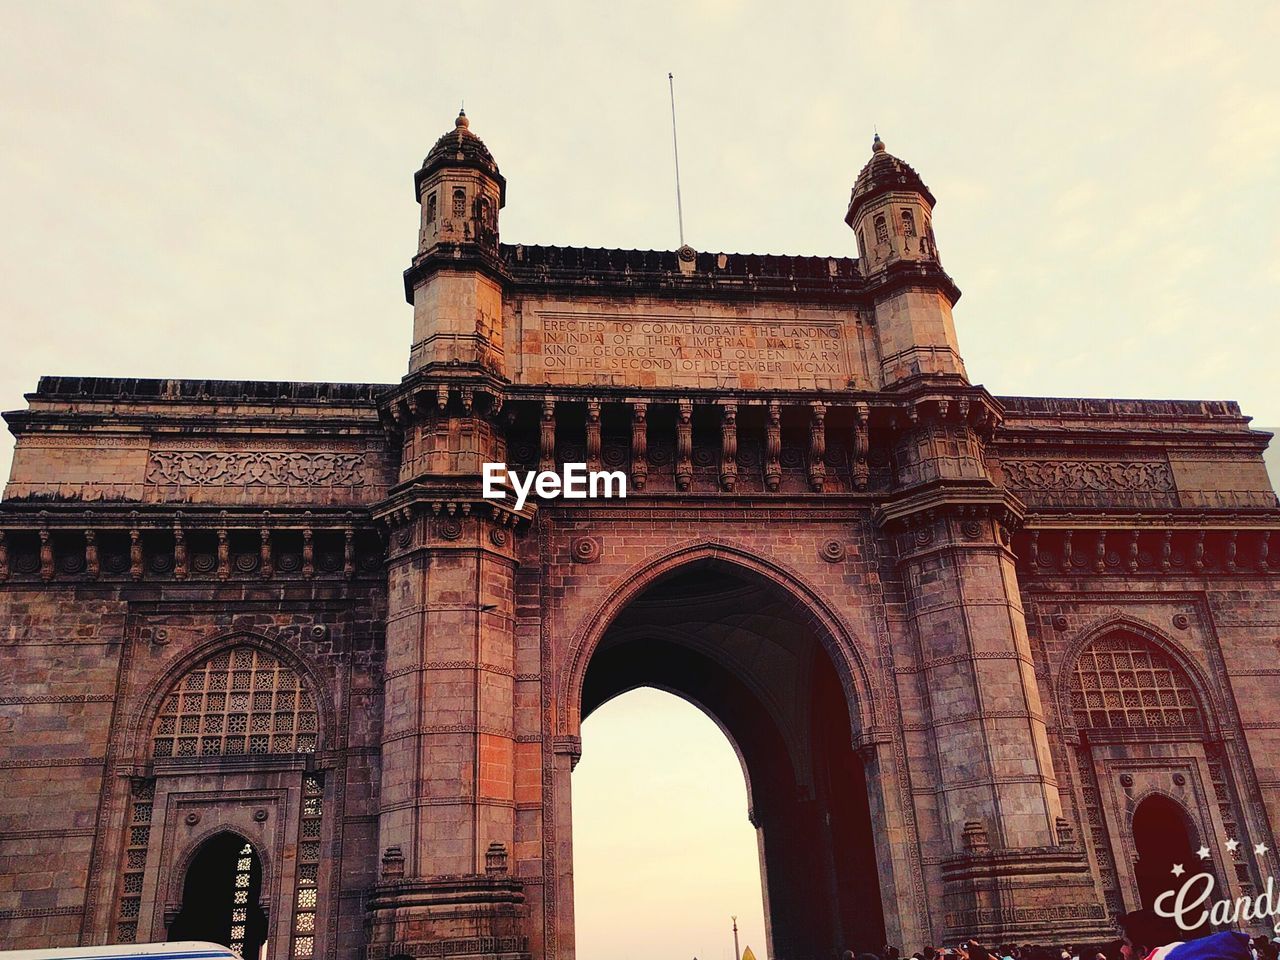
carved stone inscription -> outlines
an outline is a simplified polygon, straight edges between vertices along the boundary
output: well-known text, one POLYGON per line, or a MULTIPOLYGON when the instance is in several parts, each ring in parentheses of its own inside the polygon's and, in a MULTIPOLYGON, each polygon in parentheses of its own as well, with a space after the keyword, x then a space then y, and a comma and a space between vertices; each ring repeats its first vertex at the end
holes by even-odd
POLYGON ((542 332, 541 373, 550 382, 583 382, 596 378, 621 379, 643 385, 705 385, 711 382, 738 382, 747 387, 766 384, 846 386, 851 374, 843 330, 840 322, 801 320, 648 317, 543 313, 541 317, 542 332))

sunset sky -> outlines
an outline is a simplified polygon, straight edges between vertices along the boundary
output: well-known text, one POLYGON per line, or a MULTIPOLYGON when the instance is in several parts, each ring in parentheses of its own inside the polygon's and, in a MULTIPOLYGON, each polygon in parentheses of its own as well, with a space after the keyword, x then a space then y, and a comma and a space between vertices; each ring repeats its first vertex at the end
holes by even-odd
MULTIPOLYGON (((856 242, 842 220, 853 179, 869 155, 873 129, 921 174, 939 200, 934 224, 944 265, 964 292, 955 320, 971 378, 999 394, 1238 399, 1259 425, 1280 425, 1280 189, 1279 5, 1274 3, 662 3, 215 3, 96 4, 0 2, 0 409, 18 409, 40 374, 395 382, 406 370, 411 319, 399 276, 415 247, 418 221, 411 176, 462 103, 509 181, 500 233, 509 242, 671 249, 677 245, 667 72, 676 74, 686 237, 698 250, 854 256, 856 242)), ((580 960, 728 960, 728 913, 738 912, 745 944, 764 956, 756 848, 735 756, 712 721, 664 694, 637 692, 609 705, 587 723, 575 788, 580 960)), ((0 439, 0 474, 8 474, 8 434, 0 439)))

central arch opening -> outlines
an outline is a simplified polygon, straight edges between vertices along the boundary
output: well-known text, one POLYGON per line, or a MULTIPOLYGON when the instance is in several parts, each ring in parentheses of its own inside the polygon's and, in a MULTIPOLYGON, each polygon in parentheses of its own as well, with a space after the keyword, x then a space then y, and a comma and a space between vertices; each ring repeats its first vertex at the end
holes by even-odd
MULTIPOLYGON (((865 769, 852 748, 853 728, 846 690, 817 617, 798 597, 757 573, 727 561, 708 559, 687 564, 652 583, 616 616, 589 660, 583 681, 581 711, 584 721, 602 705, 638 687, 652 687, 684 698, 714 720, 734 747, 746 785, 749 820, 756 830, 768 955, 795 960, 826 959, 849 949, 878 951, 886 940, 865 769)), ((591 748, 590 734, 584 726, 584 757, 591 748)), ((649 825, 656 836, 666 828, 661 821, 649 825)))

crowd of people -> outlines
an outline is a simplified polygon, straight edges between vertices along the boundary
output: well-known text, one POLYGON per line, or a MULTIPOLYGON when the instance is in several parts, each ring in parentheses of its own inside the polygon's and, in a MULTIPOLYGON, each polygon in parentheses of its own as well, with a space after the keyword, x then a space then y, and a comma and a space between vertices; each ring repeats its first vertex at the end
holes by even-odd
MULTIPOLYGON (((929 947, 910 955, 909 960, 1280 960, 1280 937, 1252 936, 1232 931, 1212 933, 1197 938, 1187 934, 1178 935, 1167 923, 1145 909, 1121 916, 1117 920, 1120 936, 1110 942, 1051 946, 1024 944, 1003 944, 986 946, 971 938, 953 946, 929 947)), ((880 954, 846 952, 841 960, 903 960, 897 946, 885 945, 880 954)))

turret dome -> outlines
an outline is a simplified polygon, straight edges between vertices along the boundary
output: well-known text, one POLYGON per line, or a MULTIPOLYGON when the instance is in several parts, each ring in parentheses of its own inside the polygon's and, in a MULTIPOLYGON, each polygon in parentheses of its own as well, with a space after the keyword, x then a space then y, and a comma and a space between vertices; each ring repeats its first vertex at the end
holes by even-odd
POLYGON ((503 193, 505 193, 505 182, 492 155, 482 140, 469 130, 470 122, 464 111, 460 111, 453 129, 441 136, 426 156, 415 178, 415 186, 419 188, 423 180, 442 167, 464 167, 476 169, 488 175, 498 182, 503 193))
POLYGON ((931 208, 935 203, 935 199, 916 171, 908 164, 887 152, 886 146, 877 134, 874 138, 872 147, 873 155, 859 173, 853 187, 846 223, 852 224, 859 210, 872 199, 889 192, 914 192, 920 194, 931 208))

